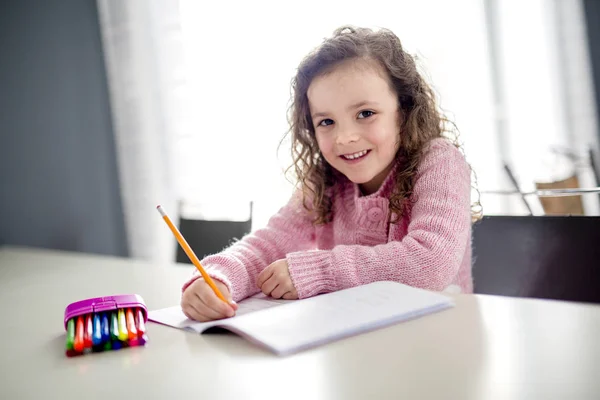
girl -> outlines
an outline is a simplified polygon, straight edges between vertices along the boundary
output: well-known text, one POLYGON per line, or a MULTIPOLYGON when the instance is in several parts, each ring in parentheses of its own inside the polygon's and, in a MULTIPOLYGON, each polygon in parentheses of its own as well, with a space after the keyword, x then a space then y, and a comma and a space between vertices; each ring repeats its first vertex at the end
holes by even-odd
POLYGON ((299 299, 377 281, 390 280, 435 291, 472 292, 471 259, 471 242, 470 167, 456 146, 443 137, 445 120, 437 110, 433 92, 418 73, 413 58, 403 50, 400 40, 391 32, 343 27, 301 62, 293 82, 294 97, 290 117, 294 166, 300 187, 285 206, 271 218, 266 227, 248 235, 219 254, 209 256, 201 262, 230 303, 221 302, 197 272, 184 286, 181 305, 187 318, 204 321, 233 316, 237 307, 236 302, 259 292, 274 298, 299 299))

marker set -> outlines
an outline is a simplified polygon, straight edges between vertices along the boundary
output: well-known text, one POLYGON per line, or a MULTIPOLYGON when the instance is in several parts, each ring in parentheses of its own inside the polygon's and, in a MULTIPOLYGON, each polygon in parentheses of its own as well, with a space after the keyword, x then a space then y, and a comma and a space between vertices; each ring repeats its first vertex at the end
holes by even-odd
POLYGON ((142 346, 147 342, 146 327, 148 312, 143 300, 140 295, 119 295, 115 296, 101 297, 83 300, 70 304, 65 310, 64 325, 67 332, 66 343, 66 355, 70 357, 85 354, 89 352, 97 352, 111 350, 117 350, 124 347, 142 346))

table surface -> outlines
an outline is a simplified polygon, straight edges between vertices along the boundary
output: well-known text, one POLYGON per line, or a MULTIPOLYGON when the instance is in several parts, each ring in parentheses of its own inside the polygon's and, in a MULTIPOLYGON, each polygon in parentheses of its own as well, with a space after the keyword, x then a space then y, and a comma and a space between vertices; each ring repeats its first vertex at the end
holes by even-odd
POLYGON ((130 259, 17 247, 0 247, 0 303, 1 321, 0 398, 12 399, 47 398, 131 398, 182 398, 193 395, 204 398, 367 399, 407 398, 415 399, 600 399, 600 306, 556 301, 477 295, 455 295, 456 308, 339 341, 287 357, 279 357, 233 334, 196 334, 148 322, 149 341, 146 346, 71 358, 65 356, 64 309, 68 303, 86 298, 121 293, 141 294, 150 310, 179 304, 181 284, 193 270, 191 265, 156 265, 130 259))

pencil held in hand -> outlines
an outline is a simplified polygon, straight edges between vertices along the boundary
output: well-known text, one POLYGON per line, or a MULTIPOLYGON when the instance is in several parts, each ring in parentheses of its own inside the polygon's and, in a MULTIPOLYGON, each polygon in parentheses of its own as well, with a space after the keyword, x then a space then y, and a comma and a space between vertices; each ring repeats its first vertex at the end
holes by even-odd
POLYGON ((201 274, 205 281, 211 288, 218 297, 224 302, 229 303, 222 294, 214 283, 210 276, 206 273, 199 260, 187 242, 181 234, 177 228, 172 222, 166 213, 163 209, 162 206, 158 205, 157 209, 177 240, 180 245, 187 255, 188 257, 196 267, 201 274))

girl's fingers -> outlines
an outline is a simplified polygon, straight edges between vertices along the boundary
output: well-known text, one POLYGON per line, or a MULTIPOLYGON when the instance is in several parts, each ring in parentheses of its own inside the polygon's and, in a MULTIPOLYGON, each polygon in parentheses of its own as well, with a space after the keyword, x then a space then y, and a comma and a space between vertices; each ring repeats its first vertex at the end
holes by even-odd
POLYGON ((187 308, 187 304, 186 306, 182 306, 182 311, 185 316, 189 319, 194 319, 190 313, 188 313, 187 308))
POLYGON ((269 266, 266 268, 258 275, 257 280, 257 287, 262 290, 262 287, 267 280, 272 277, 273 271, 271 267, 269 266))
POLYGON ((217 297, 210 287, 206 287, 208 289, 201 292, 198 297, 204 306, 203 311, 204 314, 215 319, 220 319, 226 317, 231 317, 234 315, 234 311, 232 307, 217 297))
POLYGON ((284 294, 282 298, 286 300, 294 300, 298 299, 298 295, 295 289, 293 289, 284 294))
MULTIPOLYGON (((230 317, 234 315, 238 305, 234 303, 230 305, 219 299, 207 283, 203 280, 198 279, 190 285, 189 290, 186 290, 183 294, 181 303, 183 312, 186 317, 202 322, 230 317)), ((228 295, 229 291, 224 285, 220 285, 220 289, 224 294, 228 295)))
POLYGON ((276 298, 281 298, 284 294, 288 292, 288 289, 284 286, 280 284, 273 289, 270 295, 271 297, 276 298))
POLYGON ((187 302, 182 305, 182 310, 185 316, 189 318, 197 321, 204 322, 206 321, 206 317, 198 310, 197 306, 190 302, 187 302))
POLYGON ((201 313, 196 313, 193 319, 196 321, 201 322, 207 322, 212 321, 212 319, 206 316, 201 313))
POLYGON ((276 279, 272 277, 263 283, 261 287, 261 291, 266 295, 269 296, 273 290, 277 287, 278 283, 276 279))

